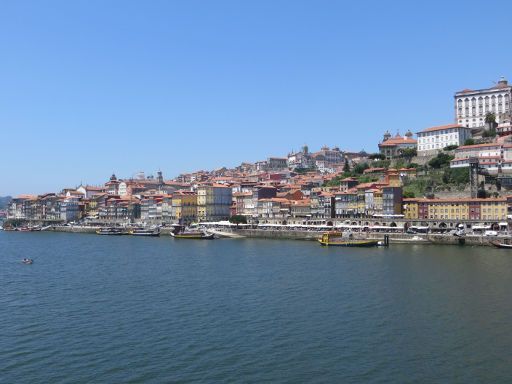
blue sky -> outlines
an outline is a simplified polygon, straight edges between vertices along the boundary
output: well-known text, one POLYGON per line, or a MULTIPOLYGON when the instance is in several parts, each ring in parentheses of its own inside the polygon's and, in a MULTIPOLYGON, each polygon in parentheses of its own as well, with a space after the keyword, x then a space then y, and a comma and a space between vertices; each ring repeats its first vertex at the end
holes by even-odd
POLYGON ((509 23, 512 5, 504 1, 425 1, 261 1, 126 1, 42 1, 0 0, 0 195, 54 191, 81 183, 100 184, 114 171, 121 177, 128 177, 139 171, 154 173, 160 168, 168 178, 188 171, 238 165, 241 161, 255 161, 285 154, 307 143, 313 151, 324 144, 345 149, 375 151, 383 131, 416 131, 429 126, 453 122, 452 98, 456 90, 489 86, 502 75, 512 77, 509 23))

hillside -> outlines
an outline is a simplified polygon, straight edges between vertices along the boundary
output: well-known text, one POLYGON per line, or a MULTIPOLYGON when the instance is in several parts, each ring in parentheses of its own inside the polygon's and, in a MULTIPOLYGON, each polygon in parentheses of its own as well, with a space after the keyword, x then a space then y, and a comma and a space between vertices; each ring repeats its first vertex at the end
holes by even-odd
POLYGON ((12 199, 12 197, 10 196, 3 196, 5 197, 0 196, 0 210, 2 210, 6 209, 8 205, 12 199))

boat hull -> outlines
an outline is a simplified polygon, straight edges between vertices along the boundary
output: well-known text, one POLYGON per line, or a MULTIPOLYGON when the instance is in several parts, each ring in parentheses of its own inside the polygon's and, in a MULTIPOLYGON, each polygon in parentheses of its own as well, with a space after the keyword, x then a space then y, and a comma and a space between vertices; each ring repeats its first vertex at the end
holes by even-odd
POLYGON ((213 240, 214 238, 214 234, 191 234, 181 233, 177 234, 171 233, 171 236, 177 239, 186 239, 205 240, 213 240))
POLYGON ((95 232, 97 233, 95 234, 102 235, 113 236, 117 236, 126 235, 127 233, 128 232, 120 231, 105 231, 99 230, 95 232))
POLYGON ((156 237, 160 236, 160 233, 158 232, 132 232, 131 235, 136 236, 143 236, 156 237))
POLYGON ((377 240, 357 240, 335 241, 323 241, 319 238, 319 243, 323 246, 328 246, 351 247, 374 247, 379 245, 379 241, 377 240))
POLYGON ((508 244, 500 243, 497 241, 490 241, 490 242, 494 247, 502 249, 508 249, 512 250, 512 244, 508 244))

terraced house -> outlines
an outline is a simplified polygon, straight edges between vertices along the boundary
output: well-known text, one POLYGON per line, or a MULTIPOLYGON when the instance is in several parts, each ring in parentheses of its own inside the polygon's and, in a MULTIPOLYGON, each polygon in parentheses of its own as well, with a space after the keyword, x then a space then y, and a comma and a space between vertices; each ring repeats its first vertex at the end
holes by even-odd
POLYGON ((230 217, 230 211, 232 203, 232 190, 229 186, 218 184, 214 184, 212 185, 200 185, 197 189, 197 216, 199 221, 214 221, 225 220, 230 217))
POLYGON ((197 219, 197 195, 195 192, 187 191, 180 190, 175 192, 172 196, 172 211, 171 216, 172 220, 177 222, 181 224, 189 224, 193 222, 197 219))
POLYGON ((403 204, 403 211, 406 219, 417 220, 416 219, 461 221, 465 220, 482 221, 502 221, 507 219, 507 198, 490 198, 486 199, 480 198, 470 199, 472 198, 460 199, 413 199, 404 199, 403 204))

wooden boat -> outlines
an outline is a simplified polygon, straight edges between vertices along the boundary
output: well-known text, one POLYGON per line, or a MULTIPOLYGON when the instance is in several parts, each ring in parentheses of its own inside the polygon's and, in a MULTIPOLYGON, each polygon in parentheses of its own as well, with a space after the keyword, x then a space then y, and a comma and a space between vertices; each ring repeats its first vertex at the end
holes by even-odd
POLYGON ((512 244, 502 243, 501 243, 498 241, 490 241, 490 242, 494 247, 504 249, 512 249, 512 244))
POLYGON ((361 239, 363 240, 354 239, 352 233, 329 232, 325 232, 318 240, 322 246, 332 246, 355 247, 372 247, 380 245, 381 242, 378 240, 369 240, 361 239))
POLYGON ((170 235, 175 238, 180 239, 192 239, 207 240, 211 240, 215 238, 215 236, 213 233, 209 233, 202 231, 198 231, 184 230, 186 231, 176 232, 171 232, 170 235))
POLYGON ((127 232, 121 228, 108 227, 106 228, 102 228, 96 231, 97 234, 100 235, 123 235, 127 234, 127 232))
POLYGON ((144 229, 146 228, 134 228, 129 232, 131 235, 138 236, 150 236, 155 237, 160 236, 160 228, 144 229))

